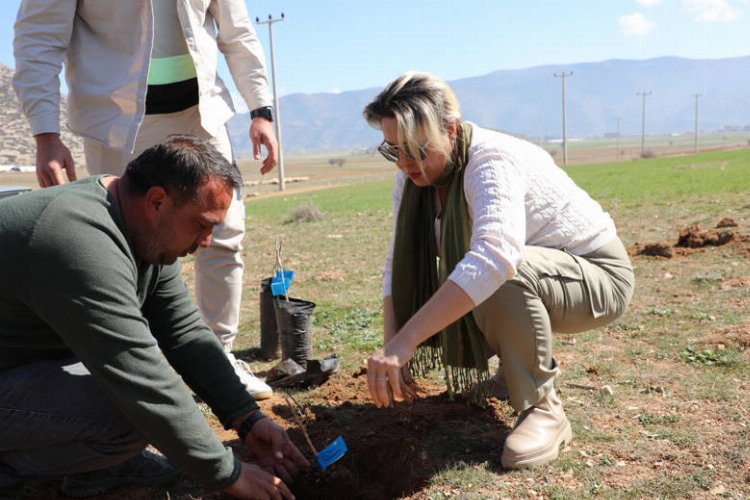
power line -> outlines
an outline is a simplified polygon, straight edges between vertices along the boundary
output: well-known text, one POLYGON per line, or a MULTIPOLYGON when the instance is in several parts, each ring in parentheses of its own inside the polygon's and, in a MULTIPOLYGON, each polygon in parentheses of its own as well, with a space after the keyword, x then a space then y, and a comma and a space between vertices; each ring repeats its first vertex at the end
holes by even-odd
POLYGON ((653 93, 649 91, 647 92, 645 91, 635 94, 642 97, 642 122, 641 145, 641 157, 643 157, 645 150, 645 139, 646 107, 646 97, 651 95, 653 93))
POLYGON ((619 159, 621 153, 620 150, 620 124, 622 120, 622 117, 618 116, 615 119, 617 124, 616 131, 616 154, 619 159))
POLYGON ((277 86, 277 80, 275 72, 275 63, 273 39, 273 23, 285 20, 283 11, 280 18, 275 19, 269 14, 267 20, 261 21, 256 16, 256 24, 268 24, 269 31, 272 76, 273 86, 273 94, 275 117, 275 126, 278 145, 278 167, 279 191, 285 190, 283 151, 281 131, 281 116, 278 97, 277 86))
POLYGON ((562 86, 562 133, 563 155, 563 164, 567 166, 567 144, 566 121, 566 98, 565 87, 565 79, 573 75, 572 71, 567 73, 563 71, 564 72, 558 73, 554 73, 553 76, 557 78, 561 78, 562 86))

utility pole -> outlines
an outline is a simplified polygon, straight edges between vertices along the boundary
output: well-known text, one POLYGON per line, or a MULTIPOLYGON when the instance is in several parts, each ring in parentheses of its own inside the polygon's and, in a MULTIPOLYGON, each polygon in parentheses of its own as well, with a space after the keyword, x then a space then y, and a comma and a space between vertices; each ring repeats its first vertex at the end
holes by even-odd
POLYGON ((562 132, 563 154, 563 161, 564 165, 567 165, 567 145, 566 122, 566 114, 565 83, 565 79, 573 75, 572 71, 567 73, 563 71, 564 72, 558 73, 554 73, 553 76, 557 78, 561 78, 562 86, 562 132))
POLYGON ((277 165, 279 184, 279 191, 285 190, 284 170, 283 151, 281 131, 281 116, 278 97, 277 86, 277 80, 275 72, 275 64, 273 38, 273 23, 283 21, 285 16, 281 12, 281 17, 274 20, 269 13, 267 20, 261 21, 256 16, 256 24, 268 24, 269 30, 269 34, 271 61, 271 65, 273 85, 273 94, 275 117, 275 127, 278 144, 278 167, 277 165))
POLYGON ((702 97, 701 94, 694 94, 695 102, 695 121, 694 144, 694 153, 698 154, 698 145, 699 123, 699 98, 702 97))
POLYGON ((622 120, 622 117, 618 116, 615 119, 617 124, 616 131, 616 154, 617 158, 619 158, 621 153, 620 152, 620 124, 622 120))
POLYGON ((643 157, 645 150, 645 124, 646 118, 645 120, 646 112, 646 97, 651 95, 653 93, 644 91, 642 92, 638 92, 637 95, 642 97, 642 122, 641 145, 641 157, 643 157))

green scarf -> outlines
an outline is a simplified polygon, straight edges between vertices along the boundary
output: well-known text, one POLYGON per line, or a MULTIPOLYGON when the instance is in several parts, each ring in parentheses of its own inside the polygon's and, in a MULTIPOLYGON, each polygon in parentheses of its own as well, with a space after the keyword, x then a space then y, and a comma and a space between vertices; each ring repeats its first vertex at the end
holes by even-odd
MULTIPOLYGON (((421 188, 408 180, 405 184, 396 225, 392 273, 392 296, 396 321, 399 330, 433 295, 470 248, 471 231, 463 184, 463 179, 472 133, 471 125, 462 122, 459 129, 454 153, 443 174, 435 184, 448 186, 441 222, 441 243, 438 251, 434 229, 436 186, 421 188)), ((423 377, 428 370, 443 367, 449 394, 468 394, 474 402, 483 405, 489 390, 489 378, 487 348, 482 334, 470 312, 423 343, 418 349, 409 366, 423 377)))

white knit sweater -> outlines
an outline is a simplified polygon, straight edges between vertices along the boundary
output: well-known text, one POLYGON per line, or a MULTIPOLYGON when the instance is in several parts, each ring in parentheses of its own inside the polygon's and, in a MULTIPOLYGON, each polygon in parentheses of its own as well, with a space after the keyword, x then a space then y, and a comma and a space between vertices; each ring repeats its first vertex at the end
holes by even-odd
MULTIPOLYGON (((523 260, 525 245, 564 249, 575 255, 584 255, 598 249, 616 238, 616 229, 611 217, 555 163, 548 153, 534 144, 505 134, 481 128, 473 124, 473 134, 464 179, 464 187, 471 224, 471 241, 469 250, 448 277, 465 291, 477 305, 487 299, 507 280, 513 277, 523 260)), ((393 220, 394 232, 406 176, 399 171, 393 191, 393 220)), ((384 270, 384 296, 391 296, 393 235, 384 270)))

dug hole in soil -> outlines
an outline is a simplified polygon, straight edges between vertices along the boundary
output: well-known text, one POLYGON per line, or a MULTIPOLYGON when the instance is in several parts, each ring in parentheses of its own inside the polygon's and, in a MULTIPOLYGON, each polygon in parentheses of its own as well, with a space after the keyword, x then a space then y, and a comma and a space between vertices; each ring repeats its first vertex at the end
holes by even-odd
MULTIPOLYGON (((315 466, 315 458, 301 427, 281 388, 277 388, 272 400, 260 402, 265 413, 287 429, 291 438, 312 464, 311 469, 300 474, 291 488, 298 499, 343 498, 385 499, 410 496, 427 487, 431 477, 444 468, 489 462, 491 469, 501 470, 500 457, 505 437, 509 431, 501 402, 491 399, 486 409, 468 405, 463 399, 450 400, 443 384, 420 382, 425 396, 412 403, 399 403, 390 408, 378 409, 372 404, 364 372, 350 373, 338 372, 321 386, 306 394, 309 404, 303 405, 304 427, 317 452, 323 449, 339 436, 343 437, 348 449, 347 453, 323 472, 315 466)), ((299 299, 272 297, 270 287, 271 279, 261 281, 261 352, 266 359, 289 358, 304 368, 311 354, 310 315, 316 304, 299 299)), ((240 458, 251 461, 242 447, 234 447, 240 458)), ((298 400, 302 395, 291 395, 298 400)))
MULTIPOLYGON (((469 405, 462 399, 450 400, 443 385, 420 381, 425 394, 413 403, 397 403, 395 407, 378 409, 372 403, 367 389, 366 376, 360 374, 338 373, 322 386, 315 389, 311 404, 305 407, 307 432, 317 451, 328 445, 339 435, 343 436, 349 451, 324 472, 314 467, 299 476, 291 489, 299 499, 343 498, 381 499, 410 496, 427 487, 431 478, 443 468, 468 466, 487 462, 492 470, 502 472, 500 459, 505 438, 510 431, 509 407, 491 397, 486 408, 469 405)), ((313 465, 314 457, 282 394, 277 394, 274 398, 261 404, 269 416, 287 428, 291 438, 313 465)))

